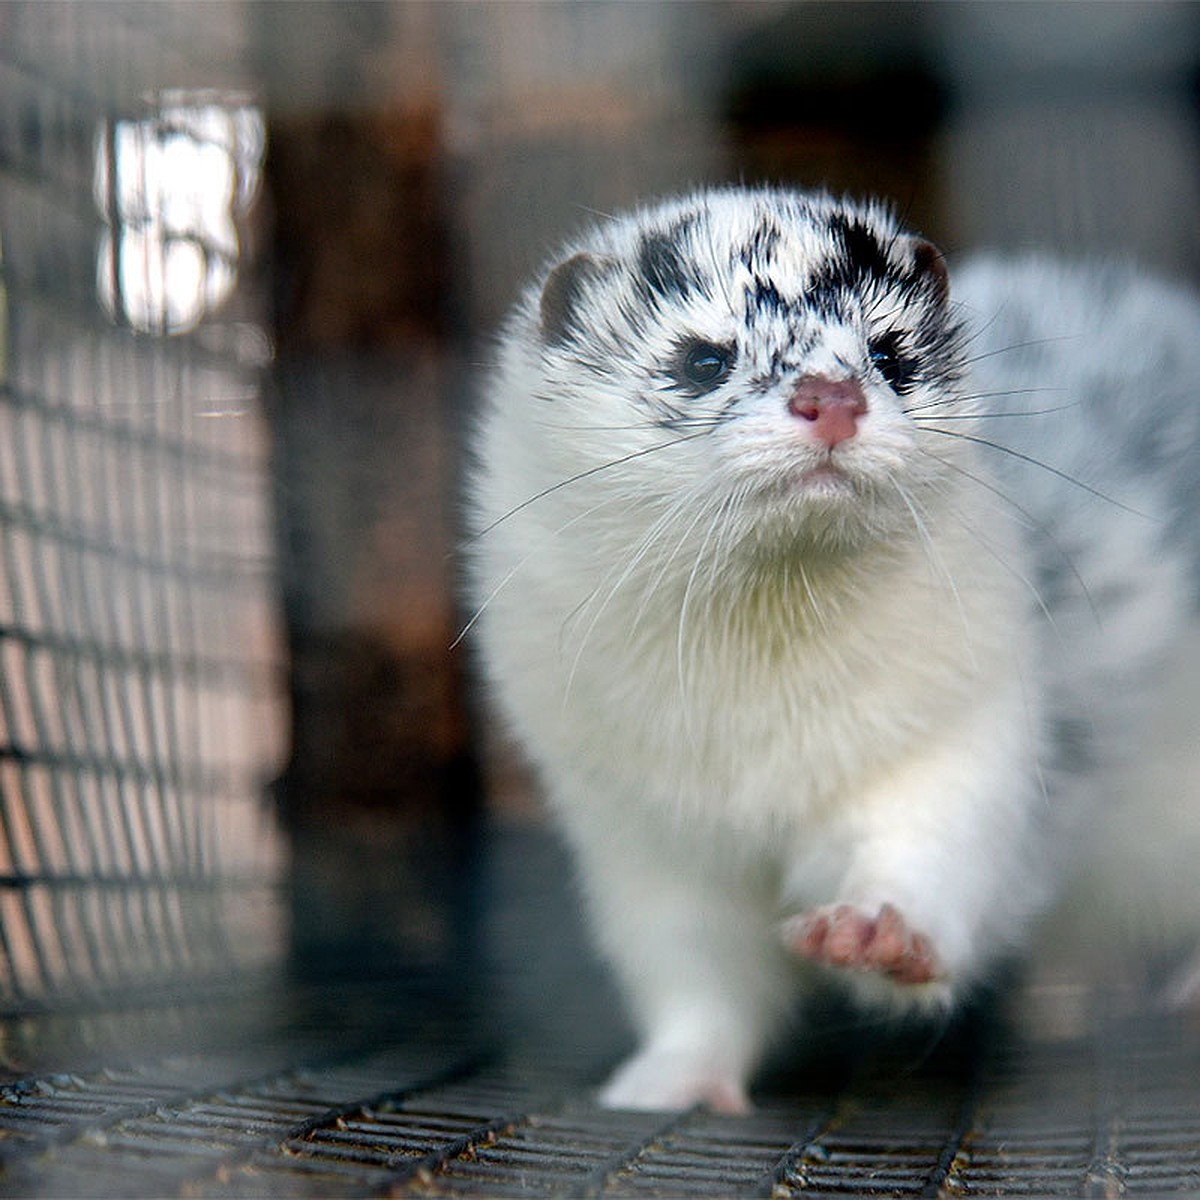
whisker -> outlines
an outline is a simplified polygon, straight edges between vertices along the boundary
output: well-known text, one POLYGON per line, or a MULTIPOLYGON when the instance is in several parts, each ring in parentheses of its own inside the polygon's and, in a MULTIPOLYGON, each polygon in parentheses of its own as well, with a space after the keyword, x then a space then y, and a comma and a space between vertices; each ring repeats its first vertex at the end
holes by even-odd
MULTIPOLYGON (((966 521, 956 517, 961 525, 974 539, 996 561, 1027 589, 1057 639, 1061 642, 1062 636, 1058 623, 1036 583, 1002 556, 993 545, 966 521)), ((1067 557, 1056 545, 1055 550, 1067 557)))
POLYGON ((1046 471, 1056 477, 1128 513, 1150 521, 1157 520, 1151 515, 1134 508, 1099 490, 1066 472, 1052 465, 1016 449, 983 437, 954 430, 947 430, 929 425, 922 425, 922 431, 940 434, 972 443, 1006 454, 1018 460, 1046 471))
POLYGON ((573 207, 582 212, 594 217, 598 217, 608 222, 614 222, 619 219, 617 215, 597 208, 592 207, 581 202, 574 202, 573 207))
POLYGON ((921 448, 921 453, 996 496, 1022 517, 1028 527, 1046 540, 1066 565, 1079 587, 1094 620, 1100 622, 1099 612, 1087 584, 1070 555, 1064 550, 1047 525, 997 485, 954 462, 921 448))
MULTIPOLYGON (((686 512, 690 510, 694 511, 693 518, 682 531, 680 537, 671 551, 661 562, 656 573, 644 586, 642 597, 630 628, 637 628, 662 584, 666 574, 688 535, 697 526, 704 515, 707 498, 702 489, 696 488, 694 496, 682 498, 677 507, 678 511, 686 512)), ((723 505, 718 503, 717 507, 718 513, 723 505)))
MULTIPOLYGON (((1056 619, 1036 583, 1010 561, 975 526, 951 507, 949 514, 969 537, 1025 588, 1044 617, 1053 636, 1059 644, 1063 644, 1063 634, 1056 619)), ((1049 788, 1040 754, 1034 754, 1032 761, 1043 803, 1049 804, 1049 788)), ((1025 704, 1026 722, 1033 720, 1029 703, 1029 683, 1019 661, 1017 669, 1025 704)), ((1081 579, 1071 559, 1049 535, 1045 534, 1050 543, 1068 565, 1076 578, 1081 579)), ((1095 620, 1099 619, 1087 588, 1080 580, 1084 595, 1095 620)), ((1036 729, 1030 725, 1031 739, 1036 742, 1036 729)))
MULTIPOLYGON (((462 643, 490 605, 509 583, 544 546, 539 545, 524 556, 508 571, 479 605, 450 644, 449 649, 454 650, 462 643)), ((556 537, 578 522, 590 516, 601 508, 613 502, 614 498, 608 498, 569 519, 552 532, 551 538, 556 537)))
POLYGON ((1066 334, 1028 340, 1010 344, 964 359, 964 365, 970 366, 994 357, 1015 351, 1062 342, 1078 341, 1086 335, 1081 334, 1066 334))
MULTIPOLYGON (((595 604, 595 609, 579 640, 564 690, 563 703, 567 702, 584 652, 596 627, 608 606, 631 577, 661 536, 673 526, 681 513, 693 512, 692 520, 682 532, 667 557, 656 579, 661 579, 670 563, 678 553, 688 534, 703 516, 703 507, 695 504, 696 497, 689 492, 679 497, 659 516, 642 537, 620 575, 609 584, 619 564, 614 564, 594 591, 571 615, 581 619, 589 605, 595 604)), ((636 620, 640 619, 645 606, 643 602, 636 620)))
POLYGON ((1066 389, 1041 387, 1028 387, 962 394, 955 393, 929 400, 923 403, 907 406, 902 410, 907 416, 933 409, 973 403, 981 400, 1005 397, 1035 395, 1047 393, 1061 393, 1066 389))
POLYGON ((978 666, 973 649, 970 625, 958 586, 947 566, 926 523, 908 492, 894 477, 891 481, 893 487, 909 511, 925 551, 926 556, 934 570, 944 580, 950 591, 957 609, 962 626, 967 650, 974 666, 978 666))
POLYGON ((1035 410, 1008 410, 993 412, 977 412, 957 414, 937 414, 926 416, 909 414, 915 422, 935 421, 958 421, 991 420, 1013 417, 1043 416, 1063 412, 1078 406, 1079 401, 1068 404, 1035 410))
POLYGON ((701 566, 708 558, 707 551, 714 534, 718 535, 727 517, 727 502, 713 506, 713 511, 702 540, 696 551, 693 563, 686 582, 679 610, 676 633, 676 670, 686 729, 692 730, 688 700, 689 692, 685 662, 685 652, 687 643, 686 628, 692 595, 701 566))
POLYGON ((740 536, 737 517, 751 489, 748 483, 744 482, 730 494, 725 503, 724 508, 726 519, 720 532, 720 536, 709 562, 708 591, 708 610, 711 616, 714 601, 717 594, 719 578, 722 572, 731 560, 740 536))
POLYGON ((594 588, 564 619, 561 635, 564 640, 568 635, 568 626, 583 619, 588 609, 602 596, 598 610, 593 616, 584 635, 584 643, 599 616, 611 598, 636 568, 653 546, 660 533, 670 527, 678 512, 686 508, 686 503, 682 498, 674 500, 646 529, 633 548, 632 554, 621 571, 622 562, 615 559, 594 588))
POLYGON ((795 563, 810 611, 817 624, 821 629, 823 635, 827 637, 833 636, 833 628, 827 616, 825 608, 818 598, 803 559, 796 558, 795 563))
POLYGON ((710 431, 706 428, 702 430, 634 451, 615 459, 588 468, 537 492, 492 521, 482 529, 468 536, 464 544, 469 545, 485 536, 505 521, 536 502, 573 484, 629 462, 706 435, 710 431))
MULTIPOLYGON (((1027 589, 1057 637, 1062 639, 1057 622, 1036 583, 1004 557, 989 538, 982 533, 976 524, 969 521, 953 506, 947 506, 947 514, 962 529, 1003 568, 1027 589)), ((1070 559, 1044 528, 1035 521, 1006 495, 992 487, 992 492, 1006 505, 1018 511, 1030 528, 1044 536, 1070 566, 1070 559)), ((969 475, 973 482, 986 486, 986 482, 969 475)))
POLYGON ((1000 389, 991 391, 968 393, 960 398, 969 402, 983 399, 988 399, 1006 396, 1044 394, 1044 393, 1065 392, 1066 388, 1044 387, 1024 387, 1020 388, 1000 389))
MULTIPOLYGON (((659 543, 660 549, 665 549, 660 540, 676 525, 680 515, 686 516, 690 513, 692 517, 674 544, 661 560, 655 575, 643 585, 642 597, 629 629, 632 634, 643 618, 651 600, 687 534, 700 520, 703 510, 696 502, 704 500, 697 488, 676 498, 653 523, 639 541, 625 568, 609 588, 589 627, 589 633, 610 601, 659 543)), ((615 568, 604 577, 606 584, 614 573, 615 568)))
MULTIPOLYGON (((571 432, 609 432, 616 433, 643 432, 650 427, 647 422, 641 421, 619 425, 582 424, 577 422, 551 422, 543 419, 537 423, 541 429, 571 432)), ((727 418, 722 415, 709 415, 705 414, 680 418, 680 422, 672 422, 672 428, 684 424, 700 429, 713 429, 726 422, 727 418)), ((654 428, 662 427, 655 424, 654 428)))
MULTIPOLYGON (((986 332, 999 320, 1002 314, 1002 310, 995 310, 982 325, 973 325, 971 315, 958 317, 958 326, 964 349, 981 339, 986 332)), ((972 314, 973 310, 969 306, 957 305, 958 313, 972 314)))

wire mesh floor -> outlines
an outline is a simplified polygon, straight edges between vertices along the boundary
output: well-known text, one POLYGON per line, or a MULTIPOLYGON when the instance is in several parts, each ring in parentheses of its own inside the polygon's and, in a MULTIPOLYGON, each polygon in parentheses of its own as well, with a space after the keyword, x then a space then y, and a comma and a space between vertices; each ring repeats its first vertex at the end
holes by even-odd
POLYGON ((451 1195, 857 1195, 874 1196, 1194 1194, 1200 1190, 1200 1040, 1172 1023, 1154 1021, 1110 1027, 1068 1045, 1005 1045, 895 1073, 885 1068, 763 1097, 753 1115, 734 1118, 693 1111, 678 1115, 603 1112, 592 1105, 582 1081, 490 1057, 479 1048, 409 1030, 395 1043, 308 1041, 294 1033, 216 1052, 175 1054, 92 1069, 16 1079, 0 1090, 0 1128, 5 1194, 34 1196, 451 1195))
POLYGON ((1200 1028, 1179 1018, 1110 1016, 1066 1037, 1049 1037, 1012 1018, 979 1019, 934 1044, 854 1037, 761 1088, 749 1116, 603 1112, 591 1094, 625 1038, 596 965, 566 948, 583 944, 563 897, 559 853, 539 840, 518 839, 493 856, 476 986, 464 989, 440 974, 241 983, 105 1012, 28 1016, 3 1028, 0 1086, 0 1194, 20 1196, 726 1196, 851 1195, 876 1196, 1200 1194, 1200 1028))

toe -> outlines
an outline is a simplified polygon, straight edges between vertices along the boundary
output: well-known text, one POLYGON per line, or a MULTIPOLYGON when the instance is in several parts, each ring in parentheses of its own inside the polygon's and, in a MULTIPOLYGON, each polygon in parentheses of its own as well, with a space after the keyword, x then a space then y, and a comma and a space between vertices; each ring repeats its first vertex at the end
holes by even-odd
POLYGON ((823 952, 830 925, 828 916, 822 909, 792 918, 784 923, 781 931, 785 945, 794 953, 800 956, 819 961, 823 952))
POLYGON ((911 939, 910 932, 906 923, 894 906, 886 903, 881 909, 874 926, 874 935, 869 951, 869 960, 872 966, 886 971, 902 960, 909 951, 911 939))
POLYGON ((824 959, 832 964, 847 967, 867 966, 866 955, 872 940, 874 929, 874 922, 856 909, 848 905, 840 905, 834 911, 830 920, 830 926, 824 947, 824 959))

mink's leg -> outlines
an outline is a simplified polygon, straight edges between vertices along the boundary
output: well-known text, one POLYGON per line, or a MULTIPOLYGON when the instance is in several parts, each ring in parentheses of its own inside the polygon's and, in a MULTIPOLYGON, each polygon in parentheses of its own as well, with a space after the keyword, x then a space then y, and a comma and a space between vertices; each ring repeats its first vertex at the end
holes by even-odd
POLYGON ((1054 874, 1043 795, 1035 772, 1021 687, 967 712, 938 739, 876 777, 862 793, 848 793, 830 826, 829 844, 844 847, 844 859, 827 856, 814 867, 812 850, 798 845, 791 876, 784 879, 781 900, 792 917, 782 926, 783 943, 793 956, 837 971, 858 1001, 927 1011, 949 1005, 986 972, 997 957, 1018 945, 1030 920, 1045 904, 1054 874))
POLYGON ((790 1017, 799 975, 794 958, 779 941, 766 900, 770 890, 764 882, 756 895, 743 876, 696 867, 697 851, 682 837, 657 839, 636 827, 629 830, 583 831, 577 843, 577 860, 593 933, 621 984, 640 1043, 635 1053, 616 1070, 601 1093, 602 1104, 615 1108, 682 1110, 700 1103, 720 1112, 741 1112, 748 1107, 747 1084, 768 1043, 790 1017))

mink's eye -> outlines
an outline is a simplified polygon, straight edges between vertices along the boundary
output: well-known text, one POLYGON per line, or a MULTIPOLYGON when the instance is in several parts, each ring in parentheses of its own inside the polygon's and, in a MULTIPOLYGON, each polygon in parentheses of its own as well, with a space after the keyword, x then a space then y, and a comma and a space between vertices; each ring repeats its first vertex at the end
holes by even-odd
POLYGON ((710 390, 720 384, 731 370, 735 356, 732 348, 720 346, 704 341, 695 341, 682 348, 676 375, 679 382, 700 393, 710 390))
POLYGON ((901 352, 899 335, 889 332, 868 342, 868 357, 871 364, 898 395, 903 395, 910 391, 915 381, 915 363, 901 352))

